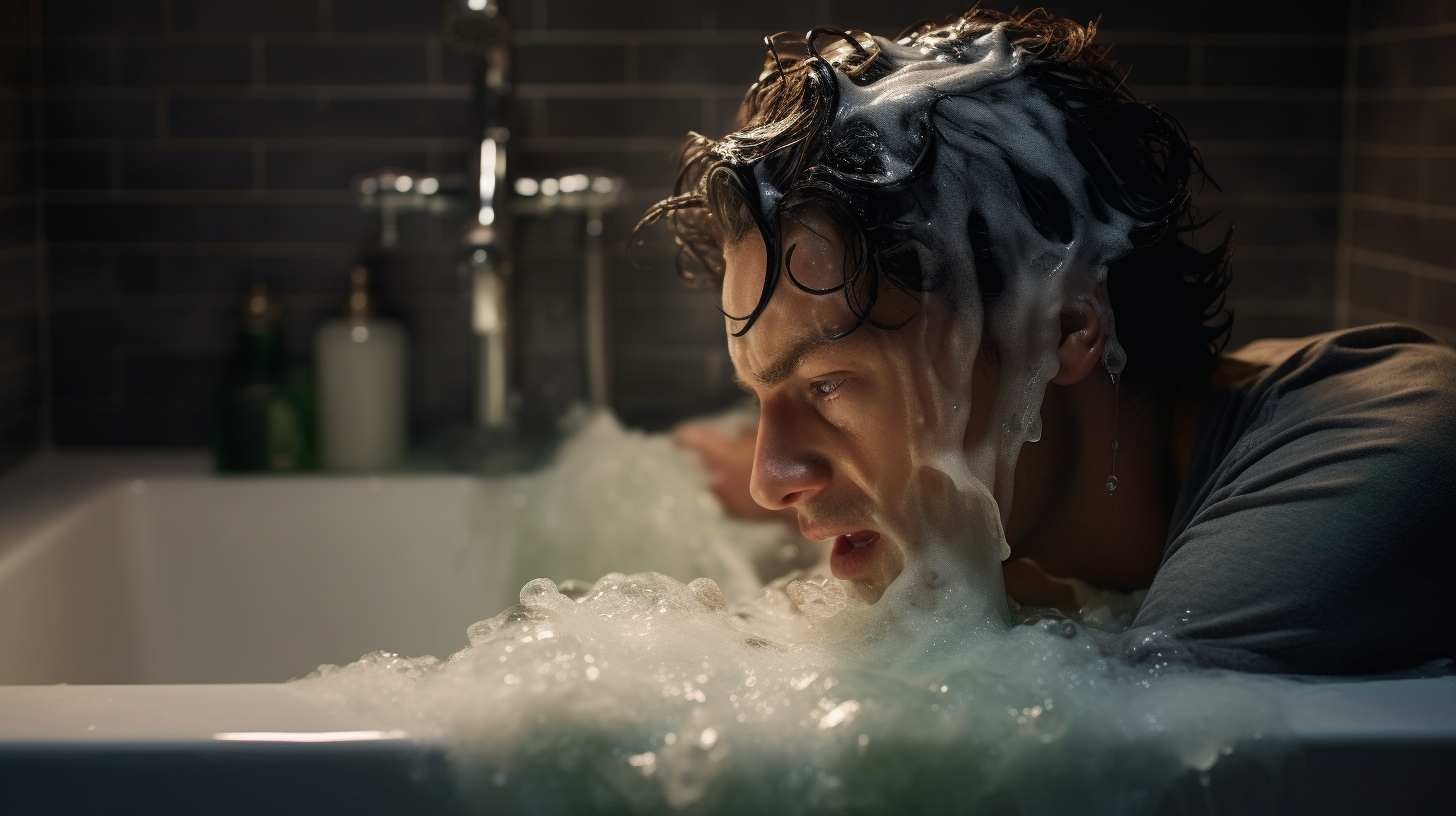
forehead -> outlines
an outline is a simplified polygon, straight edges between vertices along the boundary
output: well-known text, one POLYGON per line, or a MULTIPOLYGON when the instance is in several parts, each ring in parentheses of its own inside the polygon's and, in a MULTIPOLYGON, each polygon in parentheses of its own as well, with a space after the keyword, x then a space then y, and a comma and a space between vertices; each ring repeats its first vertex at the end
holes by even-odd
POLYGON ((730 358, 744 382, 772 385, 784 380, 800 362, 832 345, 846 348, 855 347, 870 334, 867 327, 832 341, 859 323, 841 293, 815 294, 804 291, 787 278, 789 268, 799 283, 814 289, 829 289, 843 281, 844 257, 841 244, 831 234, 822 235, 801 224, 784 225, 784 257, 788 262, 762 313, 747 332, 736 336, 745 324, 744 320, 757 306, 763 292, 766 265, 766 244, 756 232, 729 247, 724 254, 726 265, 723 287, 723 305, 730 358))
MULTIPOLYGON (((809 289, 828 290, 843 284, 849 260, 846 254, 844 241, 837 228, 827 216, 812 210, 783 220, 781 231, 780 277, 769 303, 786 296, 792 300, 794 294, 805 294, 794 281, 809 289)), ((723 309, 731 317, 746 317, 756 308, 762 296, 767 268, 767 246, 757 230, 750 230, 743 238, 727 247, 724 252, 723 309)), ((843 297, 812 296, 819 300, 843 302, 843 297)), ((736 331, 741 328, 741 323, 730 331, 736 331)))
POLYGON ((949 311, 938 299, 883 285, 867 324, 849 305, 842 290, 825 293, 806 291, 832 289, 844 281, 846 264, 852 262, 835 232, 818 223, 785 224, 783 241, 785 270, 761 314, 749 330, 740 334, 745 322, 734 318, 748 316, 761 299, 766 262, 764 241, 756 233, 726 250, 723 304, 730 359, 744 384, 774 387, 811 359, 853 359, 857 365, 872 366, 887 353, 899 360, 897 370, 906 375, 925 367, 941 343, 927 345, 926 320, 944 332, 949 311))

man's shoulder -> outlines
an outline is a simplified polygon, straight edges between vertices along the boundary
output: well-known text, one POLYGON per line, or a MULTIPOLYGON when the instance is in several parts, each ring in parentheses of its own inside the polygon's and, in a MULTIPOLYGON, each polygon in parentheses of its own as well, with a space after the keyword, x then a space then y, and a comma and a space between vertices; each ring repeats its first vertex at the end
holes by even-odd
POLYGON ((1361 367, 1393 361, 1400 363, 1418 360, 1428 360, 1447 365, 1456 365, 1456 349, 1417 327, 1396 323, 1385 323, 1343 329, 1304 337, 1288 338, 1266 338, 1253 341, 1223 356, 1220 361, 1235 369, 1254 369, 1264 372, 1286 371, 1316 360, 1332 360, 1342 367, 1361 367))
POLYGON ((1392 406, 1403 405, 1409 411, 1418 403, 1440 404, 1456 399, 1456 348, 1415 327, 1392 323, 1356 327, 1300 338, 1277 338, 1258 340, 1225 355, 1220 368, 1221 386, 1247 400, 1260 402, 1267 411, 1276 403, 1296 406, 1333 408, 1343 405, 1373 405, 1371 400, 1392 406))
POLYGON ((1324 673, 1380 671, 1456 653, 1456 637, 1428 621, 1440 620, 1456 567, 1456 551, 1448 546, 1456 509, 1449 500, 1456 469, 1456 350, 1419 329, 1390 323, 1289 340, 1260 341, 1230 354, 1243 368, 1206 410, 1192 464, 1175 508, 1164 559, 1136 624, 1147 632, 1177 624, 1197 658, 1213 665, 1256 670, 1324 673))
MULTIPOLYGON (((1231 354, 1233 376, 1205 407, 1193 445, 1188 475, 1180 490, 1168 541, 1232 502, 1241 506, 1358 507, 1376 516, 1423 492, 1428 485, 1456 482, 1456 349, 1419 329, 1394 323, 1354 328, 1302 338, 1258 341, 1231 354)), ((1296 538, 1304 528, 1295 524, 1296 538)))

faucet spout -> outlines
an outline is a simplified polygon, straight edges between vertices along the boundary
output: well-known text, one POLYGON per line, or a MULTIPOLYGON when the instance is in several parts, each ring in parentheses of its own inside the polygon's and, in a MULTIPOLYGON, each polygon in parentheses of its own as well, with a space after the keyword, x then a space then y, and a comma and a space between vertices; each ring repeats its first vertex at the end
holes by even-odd
POLYGON ((496 258, 490 248, 479 248, 471 256, 472 292, 472 322, 477 341, 477 369, 475 401, 477 426, 493 430, 507 430, 512 426, 510 404, 508 279, 509 265, 496 258))

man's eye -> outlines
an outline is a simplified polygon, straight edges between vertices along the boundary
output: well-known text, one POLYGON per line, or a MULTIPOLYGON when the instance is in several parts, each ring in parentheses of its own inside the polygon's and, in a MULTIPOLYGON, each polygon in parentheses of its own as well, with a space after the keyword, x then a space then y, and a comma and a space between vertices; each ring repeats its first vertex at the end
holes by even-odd
POLYGON ((813 382, 810 386, 812 392, 821 397, 831 397, 840 387, 844 382, 843 378, 838 380, 828 380, 813 382))

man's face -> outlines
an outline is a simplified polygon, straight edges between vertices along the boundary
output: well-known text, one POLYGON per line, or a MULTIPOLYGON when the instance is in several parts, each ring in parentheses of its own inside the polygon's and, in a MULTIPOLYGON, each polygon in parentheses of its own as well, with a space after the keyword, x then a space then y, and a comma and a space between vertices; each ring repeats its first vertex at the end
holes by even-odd
MULTIPOLYGON (((972 410, 972 404, 990 405, 984 390, 970 401, 970 367, 964 344, 955 342, 955 317, 940 299, 883 287, 871 317, 884 325, 908 324, 893 330, 864 325, 838 341, 827 339, 858 322, 841 292, 817 295, 800 290, 785 273, 761 316, 746 334, 734 338, 743 321, 727 320, 729 351, 740 383, 759 398, 761 410, 750 489, 755 500, 768 509, 795 508, 804 536, 832 542, 831 568, 835 576, 860 588, 866 600, 875 601, 904 566, 907 550, 934 536, 925 529, 944 521, 955 493, 941 480, 926 480, 927 465, 961 451, 984 433, 988 412, 972 410)), ((812 214, 783 223, 783 246, 795 279, 810 289, 828 289, 844 281, 844 245, 827 217, 812 214)), ((748 315, 760 299, 765 271, 765 243, 753 232, 727 250, 722 302, 728 315, 748 315)))

